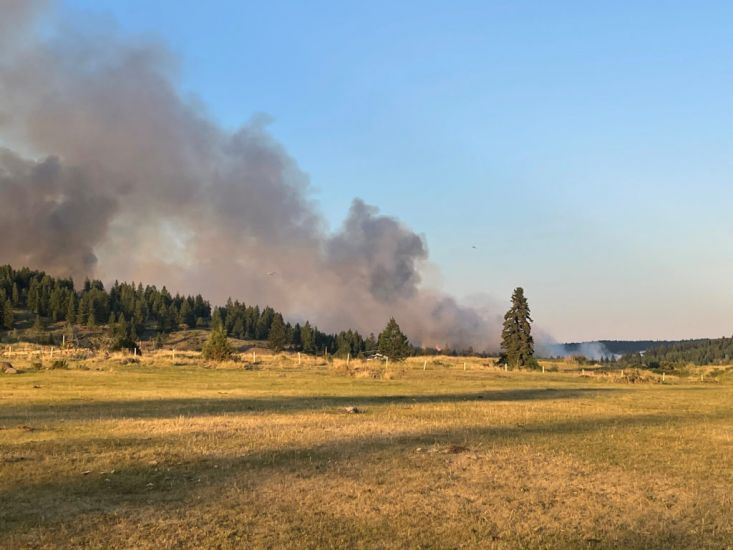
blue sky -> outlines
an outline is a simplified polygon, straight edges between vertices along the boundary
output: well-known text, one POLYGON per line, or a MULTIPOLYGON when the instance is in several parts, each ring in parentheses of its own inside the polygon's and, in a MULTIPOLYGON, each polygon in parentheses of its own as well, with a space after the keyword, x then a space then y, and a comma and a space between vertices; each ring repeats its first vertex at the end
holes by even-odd
POLYGON ((733 2, 715 2, 303 2, 63 0, 56 8, 64 17, 113 21, 125 33, 156 37, 180 57, 180 90, 199 99, 222 126, 235 128, 259 112, 272 117, 271 131, 309 175, 321 212, 333 228, 341 222, 353 197, 359 196, 426 236, 432 261, 440 267, 440 286, 461 297, 486 292, 504 305, 515 286, 524 285, 537 324, 561 340, 604 338, 677 338, 733 334, 733 259, 731 206, 733 202, 733 2))

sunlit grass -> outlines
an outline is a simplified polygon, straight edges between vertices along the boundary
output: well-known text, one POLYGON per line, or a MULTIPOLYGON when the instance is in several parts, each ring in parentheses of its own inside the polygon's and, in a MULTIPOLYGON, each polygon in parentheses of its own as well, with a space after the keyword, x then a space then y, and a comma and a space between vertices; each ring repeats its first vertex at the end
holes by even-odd
POLYGON ((388 366, 379 379, 359 375, 374 364, 289 356, 245 357, 226 365, 204 364, 195 354, 145 356, 140 363, 123 365, 124 356, 70 362, 70 369, 30 371, 0 379, 0 502, 0 547, 365 547, 727 547, 733 539, 733 386, 723 382, 668 379, 663 383, 628 384, 617 374, 583 373, 569 367, 558 373, 505 372, 482 359, 442 358, 412 359, 405 364, 388 366), (356 406, 362 414, 345 413, 348 406, 356 406))

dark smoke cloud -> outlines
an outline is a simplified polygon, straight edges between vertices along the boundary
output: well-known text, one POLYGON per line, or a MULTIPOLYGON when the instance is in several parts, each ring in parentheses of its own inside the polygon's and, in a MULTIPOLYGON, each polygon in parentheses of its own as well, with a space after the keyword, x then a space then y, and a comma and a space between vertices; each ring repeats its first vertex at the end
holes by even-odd
MULTIPOLYGON (((342 229, 328 233, 311 198, 308 180, 296 163, 270 135, 263 120, 257 118, 231 134, 208 119, 201 106, 183 99, 175 87, 176 60, 158 43, 129 43, 109 32, 92 34, 77 32, 44 42, 18 38, 0 53, 0 141, 11 148, 0 151, 0 234, 7 236, 0 243, 0 262, 37 267, 80 278, 88 275, 163 283, 182 292, 203 292, 219 303, 231 296, 280 308, 294 318, 311 318, 327 331, 351 326, 365 332, 378 330, 390 315, 395 315, 414 342, 430 345, 474 346, 478 349, 496 349, 496 320, 482 311, 461 306, 453 298, 422 286, 420 274, 429 256, 424 239, 394 219, 356 198, 342 229)), ((0 4, 4 16, 12 13, 19 24, 34 12, 16 1, 0 4)))
POLYGON ((418 270, 419 262, 427 260, 427 249, 422 239, 393 219, 378 215, 378 210, 374 207, 369 206, 359 199, 355 199, 350 210, 349 215, 341 231, 328 241, 328 258, 330 267, 340 274, 346 283, 357 281, 366 288, 377 301, 388 303, 396 299, 415 297, 420 279, 418 270))
POLYGON ((63 167, 58 158, 50 157, 40 162, 28 161, 5 149, 0 149, 0 235, 7 236, 0 241, 0 258, 10 258, 17 264, 43 266, 61 275, 83 275, 94 271, 96 260, 94 249, 116 209, 116 204, 113 199, 98 195, 83 172, 63 167))

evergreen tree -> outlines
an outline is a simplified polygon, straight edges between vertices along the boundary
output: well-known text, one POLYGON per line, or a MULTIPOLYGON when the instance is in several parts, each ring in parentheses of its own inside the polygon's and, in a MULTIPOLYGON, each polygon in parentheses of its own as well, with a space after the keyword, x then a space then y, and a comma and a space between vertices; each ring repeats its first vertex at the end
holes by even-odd
POLYGON ((240 339, 244 339, 245 335, 244 322, 243 318, 241 316, 237 316, 236 321, 235 321, 231 330, 233 336, 240 339))
POLYGON ((36 314, 34 323, 31 330, 37 334, 40 334, 44 329, 45 327, 42 319, 40 315, 36 314))
POLYGON ((306 353, 313 353, 316 351, 315 336, 314 332, 309 322, 307 320, 301 329, 301 335, 300 333, 302 350, 306 353))
POLYGON ((96 318, 94 308, 90 306, 86 322, 86 326, 90 328, 92 328, 96 326, 96 318))
POLYGON ((57 286, 51 293, 49 301, 49 310, 52 321, 55 322, 59 321, 62 317, 62 293, 61 288, 57 286))
POLYGON ((272 323, 269 332, 269 343, 270 349, 277 352, 281 351, 288 345, 288 337, 282 315, 279 313, 274 314, 272 323))
POLYGON ((64 333, 66 345, 70 347, 75 340, 76 340, 76 336, 73 325, 70 321, 67 321, 65 326, 64 333))
POLYGON ((180 308, 178 320, 179 324, 185 324, 190 328, 194 325, 193 312, 191 306, 187 300, 183 300, 180 308))
POLYGON ((380 334, 378 338, 378 346, 379 352, 387 356, 390 360, 401 361, 410 354, 411 348, 408 339, 401 331, 399 326, 394 318, 391 318, 385 328, 380 334))
POLYGON ((218 361, 229 359, 233 351, 227 339, 227 337, 222 326, 219 326, 211 331, 209 337, 203 346, 202 351, 203 358, 218 361))
POLYGON ((120 350, 120 349, 141 351, 137 345, 136 337, 131 334, 130 328, 123 313, 120 313, 117 321, 112 323, 112 338, 110 346, 110 350, 120 350))
POLYGON ((142 326, 145 320, 146 316, 144 306, 144 302, 141 300, 136 300, 134 307, 133 320, 134 324, 138 326, 142 326))
POLYGON ((376 338, 374 334, 370 333, 364 344, 365 350, 368 353, 372 353, 378 350, 378 346, 376 338))
POLYGON ((15 320, 13 305, 11 300, 6 300, 4 305, 3 312, 3 325, 6 330, 11 330, 14 328, 15 320))
POLYGON ((265 307, 262 311, 257 322, 256 329, 256 339, 261 340, 268 339, 271 327, 274 317, 274 310, 270 307, 265 307))
POLYGON ((302 342, 301 337, 301 327, 299 323, 296 323, 291 332, 290 337, 290 342, 293 349, 297 350, 301 349, 302 342))
POLYGON ((155 349, 162 349, 165 343, 165 341, 164 337, 162 333, 158 332, 154 340, 154 345, 155 349))
POLYGON ((111 312, 109 318, 107 322, 107 332, 109 337, 115 336, 116 330, 116 317, 114 312, 111 312))
POLYGON ((256 339, 256 327, 258 319, 260 314, 258 306, 251 306, 246 308, 245 315, 245 337, 248 339, 256 339))
POLYGON ((73 324, 76 320, 76 296, 74 292, 72 292, 69 297, 67 305, 66 317, 66 321, 73 324))
POLYGON ((165 324, 169 331, 174 331, 179 328, 178 325, 179 312, 176 308, 175 304, 172 303, 167 310, 166 315, 165 324))
POLYGON ((346 337, 345 333, 342 333, 337 336, 337 344, 336 355, 340 357, 346 357, 347 355, 352 353, 352 349, 351 344, 347 337, 346 337))
POLYGON ((115 328, 115 333, 118 337, 128 339, 129 337, 129 330, 127 322, 123 313, 120 313, 115 328))
POLYGON ((79 302, 77 313, 77 325, 83 325, 87 322, 89 311, 89 306, 88 295, 84 295, 79 302))
POLYGON ((503 324, 501 348, 503 353, 501 358, 502 362, 513 368, 518 367, 535 366, 533 339, 531 335, 531 323, 530 310, 522 288, 518 287, 514 291, 512 298, 512 305, 505 315, 503 324))
POLYGON ((216 307, 214 311, 212 318, 211 326, 213 331, 219 330, 224 330, 223 323, 220 308, 216 307))
POLYGON ((27 303, 28 309, 34 313, 39 314, 40 310, 39 305, 39 297, 38 284, 36 279, 32 279, 28 290, 28 294, 27 303))

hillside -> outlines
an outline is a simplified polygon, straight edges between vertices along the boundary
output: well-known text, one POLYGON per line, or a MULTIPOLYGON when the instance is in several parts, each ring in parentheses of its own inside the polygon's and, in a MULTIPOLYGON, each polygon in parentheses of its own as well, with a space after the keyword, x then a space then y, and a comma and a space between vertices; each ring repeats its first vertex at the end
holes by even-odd
MULTIPOLYGON (((0 342, 12 343, 21 341, 54 345, 71 344, 81 347, 116 350, 168 345, 170 340, 183 349, 199 349, 209 330, 220 327, 240 350, 250 346, 266 346, 268 342, 277 350, 284 349, 312 354, 327 354, 356 357, 374 353, 379 345, 374 334, 365 336, 350 328, 334 333, 326 333, 309 321, 299 322, 286 321, 284 314, 266 305, 229 300, 222 306, 213 305, 199 294, 195 296, 173 295, 164 287, 115 281, 108 289, 100 280, 86 280, 80 290, 76 289, 72 279, 53 277, 46 272, 0 265, 0 342), (273 327, 279 335, 273 340, 273 327)), ((408 345, 410 353, 436 353, 435 349, 422 349, 408 345)), ((456 350, 442 350, 452 354, 456 350)))

